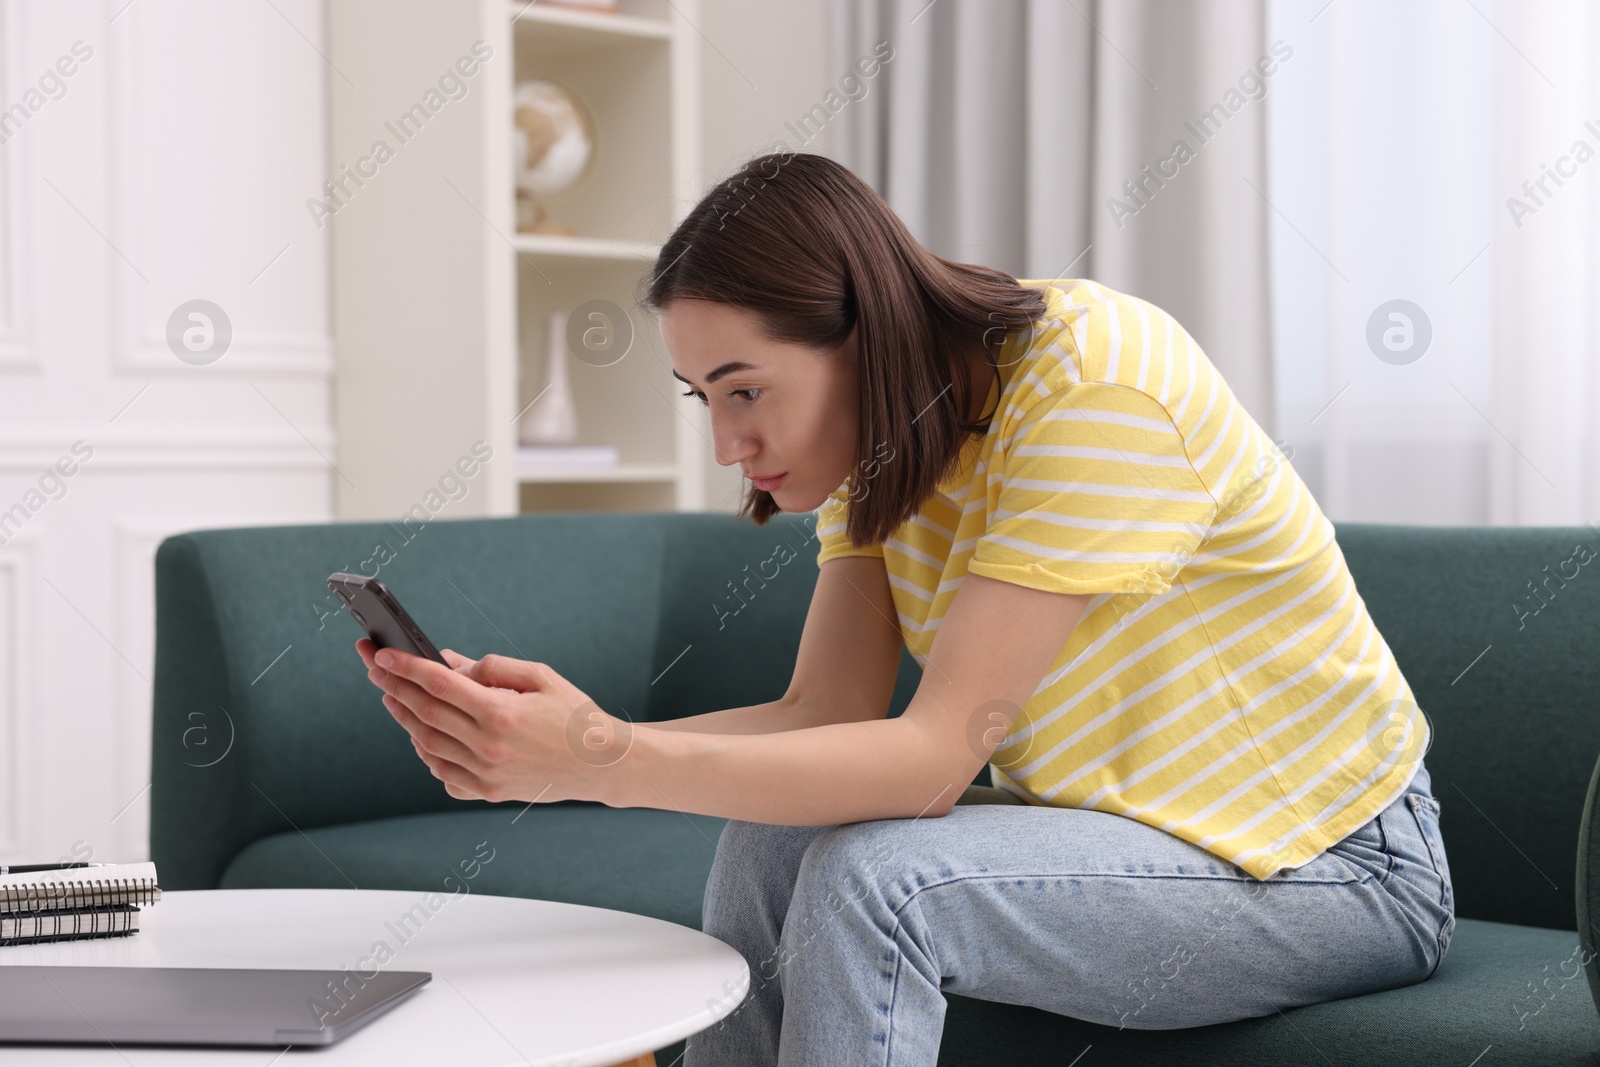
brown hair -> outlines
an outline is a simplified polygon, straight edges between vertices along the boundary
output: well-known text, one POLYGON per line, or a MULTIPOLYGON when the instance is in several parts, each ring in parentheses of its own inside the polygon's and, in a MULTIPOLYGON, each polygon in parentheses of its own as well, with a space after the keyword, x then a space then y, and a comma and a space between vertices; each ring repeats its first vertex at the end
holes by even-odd
MULTIPOLYGON (((781 151, 755 157, 710 190, 675 228, 643 284, 639 304, 655 314, 678 298, 699 298, 758 311, 766 338, 830 351, 843 344, 858 325, 858 457, 852 474, 847 528, 852 546, 879 544, 915 513, 940 482, 956 472, 968 435, 986 432, 994 412, 970 422, 972 358, 981 350, 992 367, 1010 332, 1025 329, 1046 310, 1042 294, 998 269, 946 260, 925 249, 877 193, 846 167, 822 155, 781 151), (886 467, 894 472, 857 499, 862 467, 882 460, 880 441, 893 449, 886 467)), ((761 526, 781 510, 770 494, 751 485, 736 518, 748 514, 761 526)))

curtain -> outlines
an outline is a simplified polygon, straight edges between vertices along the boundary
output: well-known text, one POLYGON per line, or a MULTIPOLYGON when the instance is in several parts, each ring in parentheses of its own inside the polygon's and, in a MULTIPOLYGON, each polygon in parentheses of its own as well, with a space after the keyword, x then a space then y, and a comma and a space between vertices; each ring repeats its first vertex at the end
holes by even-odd
POLYGON ((1268 36, 1292 42, 1297 54, 1269 99, 1268 170, 1275 206, 1271 226, 1278 429, 1295 446, 1294 465, 1334 520, 1442 524, 1573 524, 1592 521, 1600 508, 1594 413, 1600 405, 1595 307, 1600 274, 1594 256, 1600 237, 1600 112, 1600 15, 1589 0, 1414 0, 1268 0, 1268 36))
MULTIPOLYGON (((932 0, 834 0, 834 64, 843 85, 881 43, 893 50, 862 91, 835 94, 827 121, 833 156, 877 189, 923 244, 946 258, 990 265, 1024 278, 1089 277, 1164 308, 1189 330, 1256 421, 1270 432, 1275 428, 1267 233, 1271 194, 1265 178, 1265 100, 1281 70, 1294 64, 1292 48, 1266 41, 1264 0, 932 0)), ((810 126, 791 124, 791 131, 811 137, 810 126)))
POLYGON ((1489 442, 1489 518, 1496 523, 1577 525, 1600 519, 1600 445, 1594 423, 1600 407, 1600 324, 1595 307, 1600 301, 1600 70, 1600 12, 1591 0, 1525 0, 1495 6, 1494 22, 1499 34, 1493 65, 1494 206, 1492 390, 1488 415, 1498 429, 1489 442))

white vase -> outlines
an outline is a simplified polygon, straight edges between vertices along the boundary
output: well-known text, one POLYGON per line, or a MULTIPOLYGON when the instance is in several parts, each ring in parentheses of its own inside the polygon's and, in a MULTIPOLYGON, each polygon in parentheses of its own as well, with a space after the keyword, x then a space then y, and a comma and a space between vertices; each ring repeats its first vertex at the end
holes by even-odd
POLYGON ((548 318, 543 380, 535 400, 519 418, 518 433, 519 443, 529 445, 566 444, 574 442, 577 437, 576 406, 569 382, 566 331, 568 312, 557 309, 548 318))

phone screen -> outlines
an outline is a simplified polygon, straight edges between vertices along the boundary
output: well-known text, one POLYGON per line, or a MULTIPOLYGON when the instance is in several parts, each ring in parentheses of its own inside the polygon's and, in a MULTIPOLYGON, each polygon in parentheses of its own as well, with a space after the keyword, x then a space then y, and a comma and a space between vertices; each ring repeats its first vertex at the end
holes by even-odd
POLYGON ((388 589, 376 578, 345 572, 335 572, 328 577, 327 584, 341 603, 345 611, 362 629, 378 648, 397 648, 448 666, 441 654, 388 589))

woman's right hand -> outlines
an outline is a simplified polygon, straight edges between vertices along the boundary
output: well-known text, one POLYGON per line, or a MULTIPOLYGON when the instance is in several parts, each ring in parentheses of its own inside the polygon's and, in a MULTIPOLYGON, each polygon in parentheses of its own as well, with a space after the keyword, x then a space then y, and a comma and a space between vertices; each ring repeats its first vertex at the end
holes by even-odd
MULTIPOLYGON (((471 677, 478 661, 461 655, 448 648, 440 649, 441 654, 451 668, 471 677)), ((368 637, 362 637, 356 641, 356 648, 369 672, 376 666, 374 656, 377 650, 373 641, 368 637)))
POLYGON ((477 665, 478 661, 461 655, 448 648, 443 648, 439 650, 451 668, 471 677, 473 670, 477 665))

